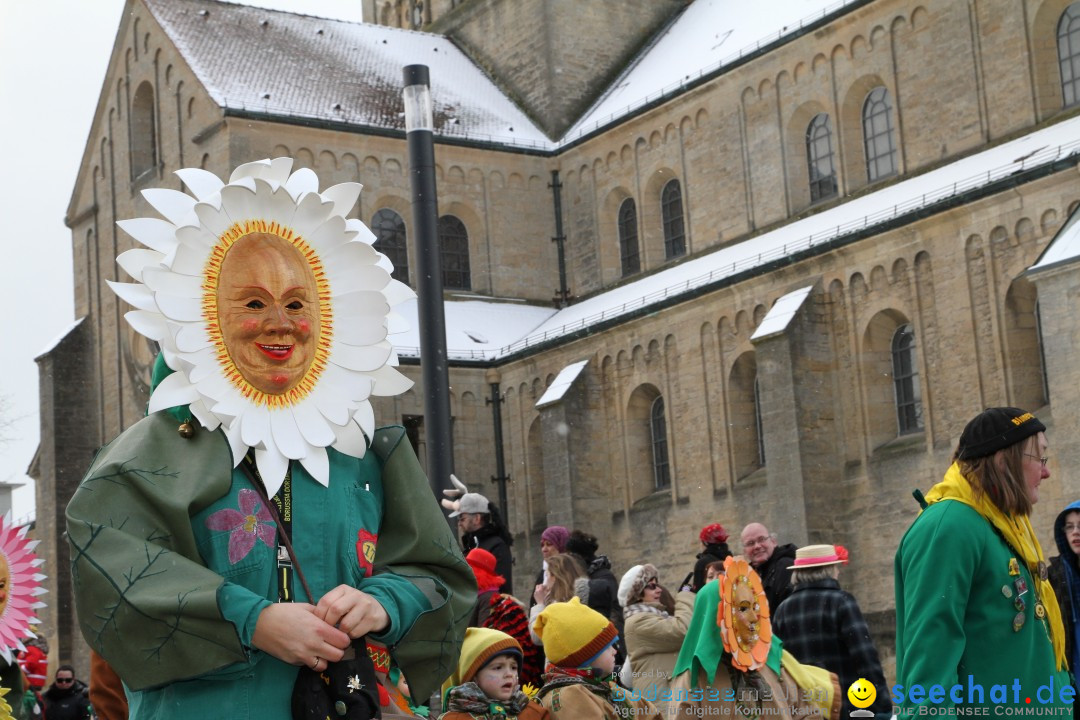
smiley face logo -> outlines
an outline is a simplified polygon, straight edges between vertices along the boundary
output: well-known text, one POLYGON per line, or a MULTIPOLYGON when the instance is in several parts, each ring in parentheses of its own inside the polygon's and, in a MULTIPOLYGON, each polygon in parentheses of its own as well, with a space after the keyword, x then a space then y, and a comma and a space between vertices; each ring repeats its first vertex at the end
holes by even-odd
POLYGON ((876 700, 876 688, 872 683, 863 678, 860 678, 850 685, 847 692, 847 696, 852 705, 861 709, 869 707, 876 700))

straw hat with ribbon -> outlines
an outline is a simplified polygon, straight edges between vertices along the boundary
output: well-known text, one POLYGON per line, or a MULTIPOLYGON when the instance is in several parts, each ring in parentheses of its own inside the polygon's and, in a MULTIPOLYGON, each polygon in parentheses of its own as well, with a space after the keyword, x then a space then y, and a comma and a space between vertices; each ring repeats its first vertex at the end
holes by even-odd
POLYGON ((803 569, 848 563, 848 553, 842 545, 810 545, 797 549, 794 564, 787 568, 794 570, 803 569))

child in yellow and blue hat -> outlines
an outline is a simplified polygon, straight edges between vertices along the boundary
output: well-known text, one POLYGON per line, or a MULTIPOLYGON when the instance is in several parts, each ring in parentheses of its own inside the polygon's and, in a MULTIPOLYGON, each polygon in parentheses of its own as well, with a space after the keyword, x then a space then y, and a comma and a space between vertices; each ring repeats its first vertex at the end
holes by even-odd
POLYGON ((469 627, 466 632, 457 669, 443 684, 443 705, 445 711, 439 720, 550 720, 548 711, 525 695, 519 687, 519 670, 522 660, 522 647, 512 636, 494 629, 469 627))
POLYGON ((576 596, 569 601, 548 605, 534 623, 534 631, 541 638, 548 663, 543 685, 538 695, 541 704, 550 711, 552 720, 621 720, 627 717, 641 718, 660 717, 660 712, 648 700, 631 697, 628 691, 616 684, 612 678, 615 663, 617 632, 614 625, 604 616, 581 603, 576 596))

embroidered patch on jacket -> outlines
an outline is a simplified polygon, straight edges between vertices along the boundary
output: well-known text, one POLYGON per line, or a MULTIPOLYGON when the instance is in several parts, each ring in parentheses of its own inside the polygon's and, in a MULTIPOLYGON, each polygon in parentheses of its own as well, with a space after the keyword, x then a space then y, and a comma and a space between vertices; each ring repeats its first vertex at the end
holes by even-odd
POLYGON ((225 508, 210 515, 205 522, 206 528, 216 531, 230 532, 228 547, 228 559, 230 564, 235 564, 245 558, 251 551, 259 539, 272 550, 275 546, 276 530, 270 514, 257 492, 250 489, 241 489, 238 494, 239 509, 225 508))
POLYGON ((356 546, 358 561, 361 569, 365 576, 371 576, 373 569, 373 564, 377 542, 377 535, 362 529, 358 531, 358 540, 356 546))

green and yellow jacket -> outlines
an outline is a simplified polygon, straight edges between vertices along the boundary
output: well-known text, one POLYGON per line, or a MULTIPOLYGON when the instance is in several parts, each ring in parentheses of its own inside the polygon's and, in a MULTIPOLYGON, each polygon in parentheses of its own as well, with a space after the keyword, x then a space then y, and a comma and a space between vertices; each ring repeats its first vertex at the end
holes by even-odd
POLYGON ((1071 714, 1072 702, 1061 702, 1060 688, 1071 686, 1067 670, 1057 670, 1047 614, 1029 566, 981 514, 968 504, 955 500, 942 500, 927 507, 909 529, 899 545, 894 561, 897 622, 897 684, 893 701, 909 714, 917 714, 920 704, 944 709, 956 706, 1008 706, 1026 708, 1048 708, 1044 714, 1071 714), (923 689, 912 698, 912 688, 923 689))

